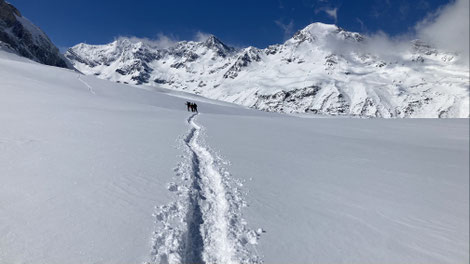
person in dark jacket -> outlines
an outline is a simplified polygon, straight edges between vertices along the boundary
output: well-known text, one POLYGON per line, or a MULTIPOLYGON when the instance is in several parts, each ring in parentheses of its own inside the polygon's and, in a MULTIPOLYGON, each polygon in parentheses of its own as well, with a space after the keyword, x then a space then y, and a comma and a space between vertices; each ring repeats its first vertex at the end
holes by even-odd
POLYGON ((196 103, 193 104, 194 108, 194 112, 198 112, 197 106, 198 107, 196 103))
POLYGON ((186 102, 187 110, 188 111, 190 111, 191 107, 191 103, 188 101, 186 102))

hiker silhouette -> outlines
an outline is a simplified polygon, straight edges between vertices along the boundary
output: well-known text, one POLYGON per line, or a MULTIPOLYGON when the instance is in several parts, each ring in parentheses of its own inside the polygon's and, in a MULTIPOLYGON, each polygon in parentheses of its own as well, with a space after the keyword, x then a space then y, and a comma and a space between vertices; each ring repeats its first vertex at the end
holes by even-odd
POLYGON ((186 102, 187 110, 193 112, 198 112, 198 107, 196 103, 193 103, 188 101, 186 102))

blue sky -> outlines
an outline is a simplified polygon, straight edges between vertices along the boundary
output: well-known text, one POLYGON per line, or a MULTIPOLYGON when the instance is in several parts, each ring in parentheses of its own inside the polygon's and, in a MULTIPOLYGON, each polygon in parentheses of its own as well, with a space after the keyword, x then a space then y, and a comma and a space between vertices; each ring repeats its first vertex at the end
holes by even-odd
POLYGON ((102 44, 110 42, 118 36, 134 36, 154 39, 163 35, 176 40, 193 40, 198 32, 214 34, 223 41, 234 46, 246 46, 250 45, 263 48, 271 44, 280 43, 300 29, 313 22, 335 23, 348 30, 371 34, 382 31, 391 36, 399 35, 411 32, 416 24, 441 6, 448 4, 452 0, 289 0, 239 0, 235 1, 187 0, 160 1, 156 0, 82 0, 78 1, 56 0, 6 0, 18 8, 22 14, 44 30, 58 47, 68 47, 83 42, 91 44, 102 44))

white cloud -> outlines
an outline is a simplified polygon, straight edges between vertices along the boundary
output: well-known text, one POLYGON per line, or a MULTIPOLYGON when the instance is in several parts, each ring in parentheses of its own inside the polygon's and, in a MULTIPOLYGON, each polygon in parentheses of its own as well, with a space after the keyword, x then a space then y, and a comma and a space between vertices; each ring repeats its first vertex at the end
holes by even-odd
MULTIPOLYGON (((136 43, 140 42, 152 47, 160 49, 164 49, 169 48, 173 46, 181 40, 171 35, 167 35, 160 33, 154 38, 143 38, 132 36, 120 36, 115 39, 118 40, 128 40, 132 42, 132 43, 136 43)), ((206 41, 212 35, 201 31, 198 31, 191 40, 193 41, 202 42, 206 41)))
MULTIPOLYGON (((469 64, 469 0, 453 0, 452 2, 434 12, 429 14, 426 18, 419 22, 407 33, 397 36, 392 37, 381 31, 368 35, 365 45, 361 45, 357 47, 351 46, 344 47, 340 46, 336 48, 341 50, 348 49, 363 49, 364 52, 368 52, 379 55, 383 58, 391 61, 395 60, 397 55, 401 54, 405 51, 409 51, 411 47, 410 44, 413 39, 420 39, 443 51, 453 52, 457 52, 461 54, 459 57, 461 63, 465 64, 469 64)), ((357 19, 358 23, 362 24, 360 19, 357 19)))
POLYGON ((334 8, 332 9, 325 9, 324 12, 330 16, 332 18, 334 18, 336 24, 337 22, 337 14, 338 8, 334 8))
POLYGON ((145 38, 141 38, 133 36, 129 37, 123 36, 117 38, 118 40, 121 39, 127 39, 134 43, 141 42, 147 45, 157 48, 168 48, 172 46, 177 42, 176 38, 159 33, 155 39, 145 38))
POLYGON ((440 48, 461 53, 465 63, 469 63, 469 0, 456 0, 430 14, 422 21, 417 24, 415 28, 418 37, 440 48))
POLYGON ((411 46, 411 41, 414 37, 408 34, 397 36, 392 38, 385 33, 380 31, 373 35, 368 37, 365 47, 365 51, 369 52, 372 54, 379 54, 381 58, 388 61, 392 61, 401 59, 401 54, 406 51, 410 50, 411 46))
POLYGON ((289 20, 291 21, 287 24, 282 23, 280 20, 276 20, 275 22, 283 31, 284 35, 284 39, 288 39, 288 38, 292 37, 294 28, 294 24, 293 20, 289 20))
POLYGON ((338 13, 337 15, 338 9, 338 7, 333 8, 323 7, 321 8, 319 8, 315 9, 315 14, 320 13, 318 12, 323 12, 327 14, 330 17, 334 19, 336 25, 338 18, 338 13))
POLYGON ((177 41, 174 37, 170 37, 165 35, 161 33, 159 34, 158 34, 156 39, 153 41, 160 47, 167 48, 173 46, 177 41))
POLYGON ((207 40, 211 35, 212 37, 212 34, 209 34, 204 32, 198 31, 195 36, 194 39, 195 41, 199 42, 203 42, 207 40))
MULTIPOLYGON (((401 55, 405 52, 410 50, 411 45, 412 36, 406 35, 392 38, 383 32, 379 31, 372 35, 367 35, 364 41, 360 42, 346 41, 337 41, 336 35, 327 35, 324 44, 329 49, 336 53, 346 57, 351 56, 354 54, 372 54, 377 55, 382 59, 386 61, 398 61, 402 59, 401 55)), ((353 60, 355 59, 351 58, 349 59, 353 60)))

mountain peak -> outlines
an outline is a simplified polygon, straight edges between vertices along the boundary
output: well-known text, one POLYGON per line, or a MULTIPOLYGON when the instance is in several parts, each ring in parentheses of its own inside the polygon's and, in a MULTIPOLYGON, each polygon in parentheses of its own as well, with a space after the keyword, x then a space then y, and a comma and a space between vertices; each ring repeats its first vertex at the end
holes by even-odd
POLYGON ((315 22, 311 24, 302 29, 303 31, 316 32, 333 32, 338 31, 339 27, 333 24, 327 24, 319 22, 315 22))
POLYGON ((214 35, 210 35, 203 43, 203 45, 210 49, 215 50, 220 56, 224 57, 235 50, 234 48, 228 46, 221 41, 216 37, 214 35))
POLYGON ((139 43, 136 41, 134 41, 127 37, 120 37, 114 41, 113 44, 116 46, 120 47, 124 47, 133 46, 133 45, 139 43))
POLYGON ((13 23, 15 20, 15 15, 19 17, 21 17, 22 16, 18 9, 17 10, 14 6, 3 0, 0 0, 0 19, 5 21, 7 23, 13 23))
POLYGON ((225 44, 216 37, 213 35, 211 35, 202 43, 206 46, 211 48, 212 47, 217 47, 226 46, 225 44))
POLYGON ((334 33, 341 31, 340 28, 335 25, 330 24, 326 24, 318 22, 315 22, 296 32, 293 37, 288 41, 291 42, 297 43, 308 42, 312 42, 316 40, 317 38, 321 38, 334 33))
POLYGON ((337 33, 343 30, 339 28, 339 27, 333 24, 327 24, 319 22, 315 22, 307 26, 301 30, 300 31, 300 32, 314 36, 325 36, 331 34, 337 33))
POLYGON ((218 38, 211 34, 204 42, 204 43, 208 43, 209 45, 209 43, 213 44, 218 43, 222 43, 218 38))
POLYGON ((354 32, 350 32, 343 29, 333 24, 327 24, 319 22, 316 22, 309 25, 295 33, 293 37, 289 42, 293 43, 312 42, 319 40, 324 40, 327 38, 331 37, 335 38, 339 40, 351 40, 359 42, 365 38, 361 34, 354 32))

